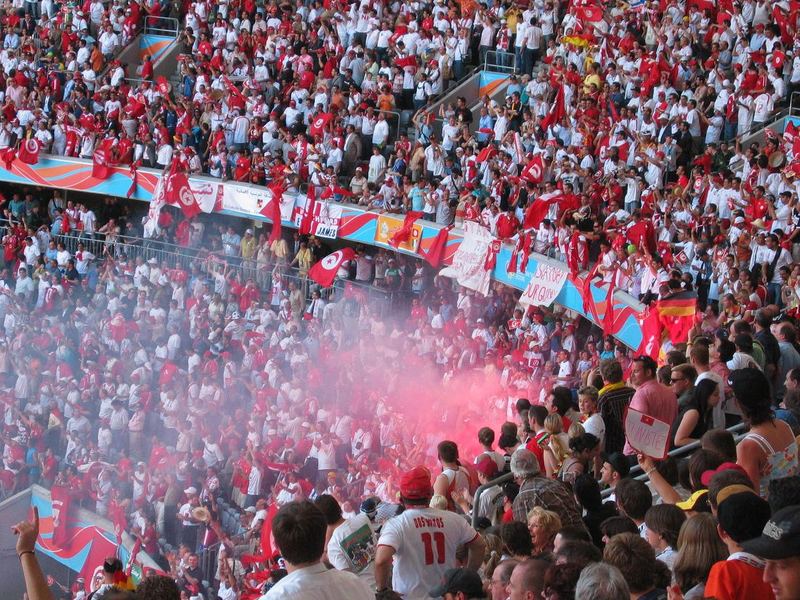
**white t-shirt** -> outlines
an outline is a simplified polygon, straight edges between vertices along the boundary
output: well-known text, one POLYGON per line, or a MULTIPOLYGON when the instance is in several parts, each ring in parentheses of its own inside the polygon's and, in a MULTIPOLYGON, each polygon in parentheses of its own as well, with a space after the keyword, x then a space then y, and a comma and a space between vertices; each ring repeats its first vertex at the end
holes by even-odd
POLYGON ((365 514, 358 514, 335 529, 327 546, 328 560, 336 569, 349 571, 355 574, 367 584, 371 589, 375 589, 374 564, 376 545, 376 541, 372 523, 365 514))
POLYGON ((447 569, 456 567, 456 550, 458 546, 472 542, 478 535, 464 518, 451 512, 430 508, 411 508, 387 521, 382 528, 378 544, 394 548, 396 552, 394 559, 392 588, 406 600, 428 600, 430 591, 441 583, 444 573, 447 569))
POLYGON ((600 440, 601 447, 604 442, 605 430, 605 425, 602 416, 596 412, 583 423, 584 431, 593 435, 600 440))
POLYGON ((369 588, 354 574, 334 569, 328 570, 321 562, 311 566, 295 570, 282 579, 263 596, 259 600, 335 600, 374 600, 374 591, 369 588))

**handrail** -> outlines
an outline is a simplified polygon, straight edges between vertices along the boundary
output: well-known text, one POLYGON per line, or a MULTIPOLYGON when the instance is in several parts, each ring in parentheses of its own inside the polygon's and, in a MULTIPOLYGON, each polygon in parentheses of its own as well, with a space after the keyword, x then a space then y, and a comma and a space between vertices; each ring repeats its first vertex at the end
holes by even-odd
MULTIPOLYGON (((698 440, 691 443, 673 450, 668 453, 668 457, 672 458, 681 457, 692 452, 701 447, 702 442, 698 440)), ((745 434, 741 433, 746 427, 746 423, 740 423, 727 429, 734 437, 735 441, 739 441, 745 434)), ((638 464, 630 468, 629 476, 633 476, 634 473, 639 473, 642 469, 638 464)), ((649 480, 649 476, 645 473, 641 473, 633 478, 643 481, 649 480)), ((602 497, 606 498, 613 494, 613 489, 609 488, 601 492, 602 497)))
MULTIPOLYGON (((478 487, 474 494, 473 505, 473 511, 471 517, 472 526, 476 528, 479 517, 476 508, 478 506, 480 497, 486 490, 496 485, 500 485, 513 479, 512 473, 504 473, 504 474, 478 487)), ((692 452, 702 446, 699 440, 687 445, 676 449, 668 453, 668 457, 679 457, 692 452)), ((735 440, 738 441, 746 434, 742 433, 746 426, 744 423, 740 423, 726 430, 735 435, 735 440)), ((601 494, 603 498, 607 498, 614 493, 613 487, 603 491, 601 494)), ((642 473, 634 478, 641 481, 646 481, 650 478, 646 473, 642 473)), ((631 468, 631 474, 641 470, 638 464, 631 468)))
POLYGON ((180 31, 180 25, 178 19, 172 17, 152 16, 146 16, 145 21, 144 33, 148 35, 148 33, 157 35, 167 33, 177 38, 180 31), (160 25, 166 22, 167 25, 174 24, 174 28, 158 27, 149 24, 153 21, 156 25, 160 25))
POLYGON ((513 475, 509 472, 502 475, 480 486, 476 491, 474 496, 471 520, 473 528, 476 528, 479 517, 476 508, 479 502, 480 496, 488 489, 496 485, 499 485, 507 482, 513 480, 513 475))
POLYGON ((516 54, 512 52, 508 52, 497 50, 488 50, 484 56, 483 67, 483 71, 492 71, 506 73, 504 72, 515 73, 516 71, 516 54), (489 55, 491 54, 495 57, 495 62, 489 62, 489 55), (510 57, 510 65, 505 64, 509 58, 506 57, 510 57), (497 62, 500 60, 504 62, 497 62))

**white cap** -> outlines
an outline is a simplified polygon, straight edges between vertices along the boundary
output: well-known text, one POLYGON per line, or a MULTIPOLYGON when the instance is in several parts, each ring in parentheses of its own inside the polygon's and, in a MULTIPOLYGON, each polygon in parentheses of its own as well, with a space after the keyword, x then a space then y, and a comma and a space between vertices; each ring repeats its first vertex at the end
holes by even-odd
POLYGON ((188 495, 197 495, 198 491, 196 487, 192 486, 190 486, 184 490, 184 493, 188 495))

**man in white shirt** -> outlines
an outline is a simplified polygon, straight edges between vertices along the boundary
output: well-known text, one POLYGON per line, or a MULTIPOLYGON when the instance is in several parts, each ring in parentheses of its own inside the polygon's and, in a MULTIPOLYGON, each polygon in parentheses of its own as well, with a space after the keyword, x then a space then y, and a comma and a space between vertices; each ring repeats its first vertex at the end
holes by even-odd
POLYGON ((366 583, 353 573, 335 569, 328 570, 321 561, 325 546, 327 523, 322 511, 309 501, 289 503, 280 509, 273 520, 272 531, 276 545, 286 564, 287 576, 282 579, 263 596, 259 600, 292 600, 300 598, 311 600, 373 600, 375 596, 366 583))
POLYGON ((419 466, 403 474, 400 483, 400 493, 402 502, 406 509, 403 513, 387 521, 382 528, 377 548, 375 574, 377 595, 388 589, 390 572, 392 576, 392 589, 406 600, 421 600, 429 598, 429 591, 441 583, 446 570, 456 566, 456 548, 464 544, 468 551, 467 567, 476 569, 481 565, 486 547, 483 538, 460 516, 452 512, 430 508, 429 503, 433 493, 430 473, 426 467, 419 466))

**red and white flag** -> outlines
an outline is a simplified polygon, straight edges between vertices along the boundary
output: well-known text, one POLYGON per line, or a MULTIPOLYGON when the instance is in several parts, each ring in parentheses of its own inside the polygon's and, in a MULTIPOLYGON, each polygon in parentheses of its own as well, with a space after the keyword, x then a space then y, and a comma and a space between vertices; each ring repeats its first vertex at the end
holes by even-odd
POLYGON ((309 185, 305 204, 299 229, 300 235, 307 235, 312 233, 312 224, 317 201, 316 198, 316 190, 313 185, 309 185))
POLYGON ((542 182, 544 177, 544 165, 542 155, 536 155, 524 168, 521 174, 521 178, 532 183, 537 184, 542 182))
POLYGON ((130 198, 136 193, 138 185, 138 161, 131 164, 130 167, 129 173, 131 180, 131 184, 128 190, 127 194, 127 198, 130 198))
POLYGON ((191 189, 187 175, 183 172, 178 170, 177 162, 173 162, 165 179, 165 198, 168 203, 179 206, 184 214, 185 218, 190 219, 199 214, 202 210, 195 197, 191 189))
POLYGON ((34 165, 38 163, 39 159, 40 144, 38 140, 34 138, 30 138, 22 141, 17 153, 17 157, 22 162, 27 164, 34 165))
POLYGON ((93 156, 93 163, 92 176, 97 179, 106 180, 114 170, 110 164, 111 151, 114 141, 113 139, 106 139, 101 142, 94 151, 93 156))
POLYGON ((312 266, 308 274, 311 279, 321 285, 322 287, 327 288, 332 286, 341 265, 345 262, 351 260, 355 257, 355 251, 351 248, 343 248, 327 256, 312 266))
POLYGON ((314 119, 309 128, 309 133, 312 137, 316 137, 323 134, 325 128, 329 122, 333 119, 334 115, 331 113, 321 113, 314 119))
POLYGON ((51 508, 53 523, 53 527, 52 544, 57 548, 61 548, 66 544, 68 536, 68 514, 71 502, 70 490, 66 487, 59 485, 54 485, 51 491, 51 508))

